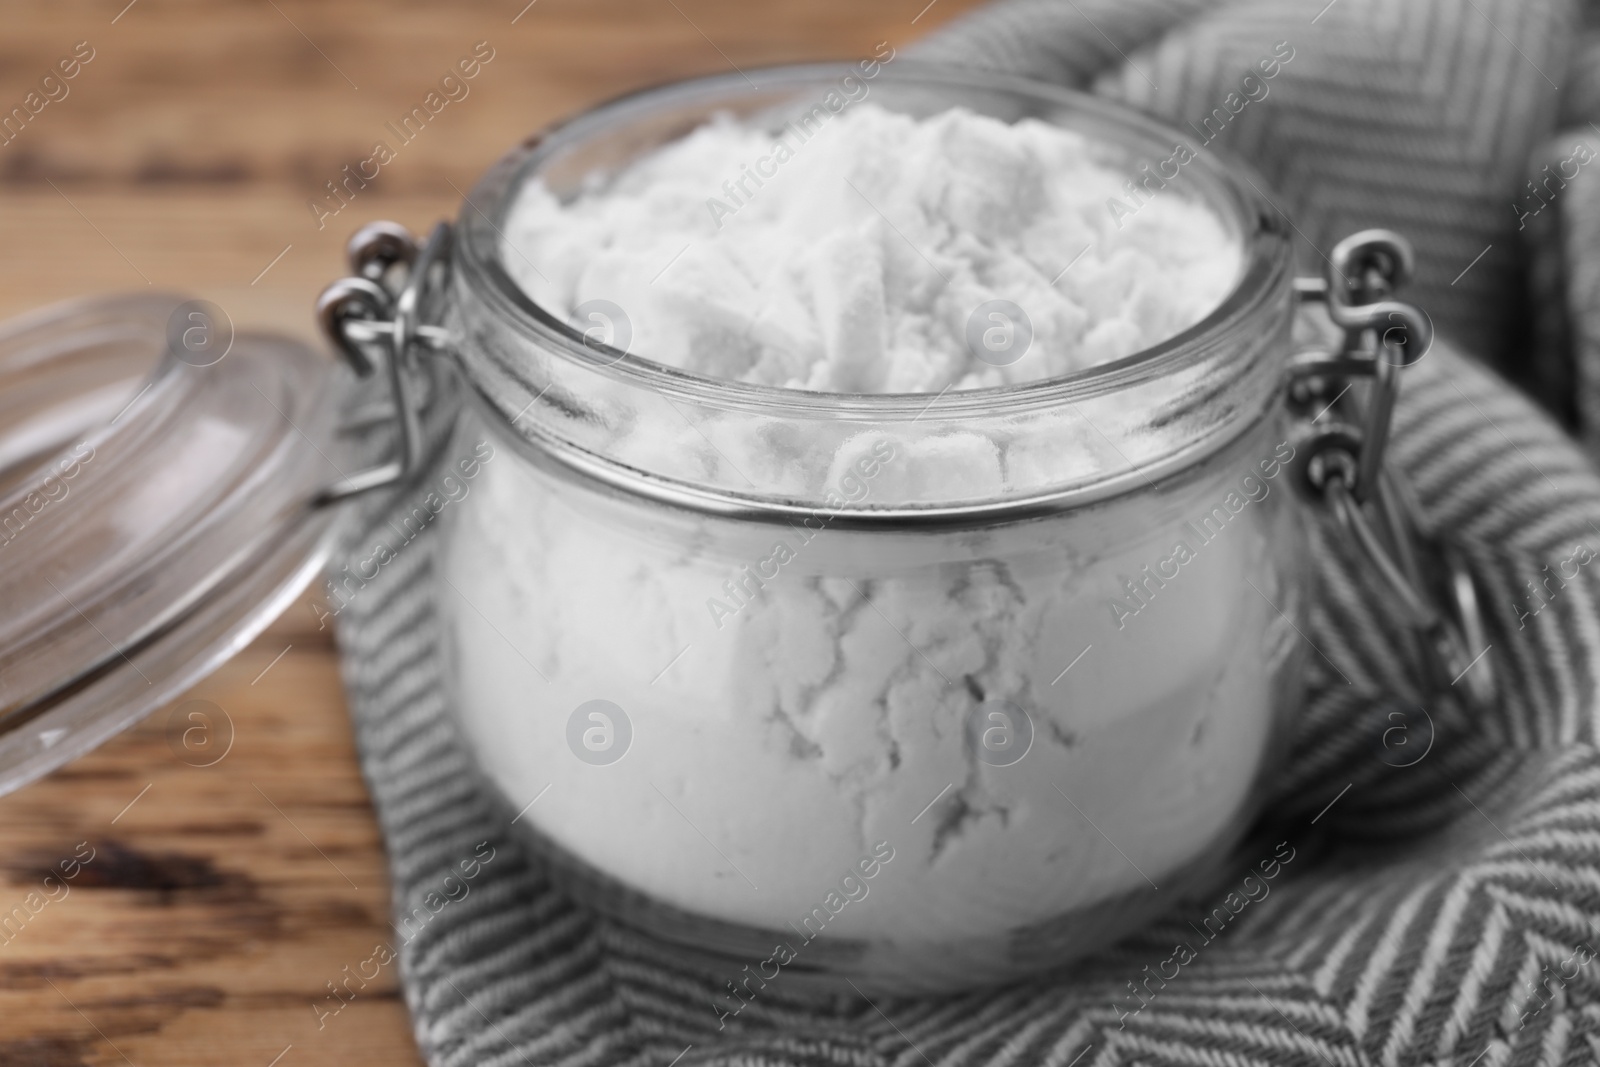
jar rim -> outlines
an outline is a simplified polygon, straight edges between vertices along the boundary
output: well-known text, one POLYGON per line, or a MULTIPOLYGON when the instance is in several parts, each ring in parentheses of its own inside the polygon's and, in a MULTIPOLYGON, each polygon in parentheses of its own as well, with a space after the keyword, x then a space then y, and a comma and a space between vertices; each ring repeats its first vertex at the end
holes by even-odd
MULTIPOLYGON (((760 80, 760 94, 834 82, 858 70, 857 64, 832 62, 756 67, 740 73, 675 81, 618 96, 535 133, 493 165, 462 203, 455 268, 505 323, 560 356, 621 382, 720 409, 817 417, 833 414, 893 421, 920 419, 931 411, 947 417, 974 410, 992 416, 1084 400, 1172 373, 1201 356, 1207 345, 1279 294, 1294 268, 1287 220, 1253 177, 1253 168, 1224 150, 1203 146, 1184 166, 1210 194, 1203 199, 1239 235, 1242 268, 1231 290, 1210 313, 1185 330, 1127 356, 1052 377, 978 389, 866 394, 802 390, 703 375, 595 342, 536 302, 502 264, 503 226, 521 188, 562 150, 668 105, 751 93, 749 75, 760 80)), ((948 90, 954 86, 1013 95, 1074 112, 1102 131, 1105 143, 1122 144, 1135 135, 1151 145, 1190 140, 1181 131, 1122 104, 1031 79, 973 68, 902 60, 882 75, 895 83, 948 90)))

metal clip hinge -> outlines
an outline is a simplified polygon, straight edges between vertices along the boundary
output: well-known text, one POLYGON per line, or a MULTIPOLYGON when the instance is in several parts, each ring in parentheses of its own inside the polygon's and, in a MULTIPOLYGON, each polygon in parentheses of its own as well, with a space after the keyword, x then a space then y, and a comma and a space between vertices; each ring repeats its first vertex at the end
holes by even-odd
POLYGON ((325 334, 358 375, 368 377, 381 365, 387 376, 398 448, 396 458, 342 478, 320 492, 313 504, 323 506, 399 482, 420 465, 423 446, 419 411, 409 385, 409 367, 417 351, 446 352, 452 340, 444 328, 420 322, 425 287, 434 284, 435 266, 448 269, 452 234, 449 224, 440 222, 420 250, 408 230, 392 222, 376 222, 362 228, 351 239, 347 248, 352 274, 331 284, 320 297, 316 312, 325 334), (385 280, 402 268, 405 279, 396 291, 385 280))
POLYGON ((1342 529, 1358 549, 1410 629, 1435 691, 1446 691, 1463 681, 1468 704, 1481 708, 1495 699, 1495 677, 1488 659, 1469 650, 1483 644, 1484 629, 1471 576, 1458 554, 1429 537, 1416 501, 1384 461, 1401 370, 1424 356, 1434 340, 1431 322, 1421 308, 1389 297, 1411 277, 1413 258, 1409 243, 1389 230, 1367 230, 1348 237, 1335 247, 1323 277, 1298 279, 1294 290, 1301 301, 1321 301, 1344 336, 1338 352, 1308 351, 1291 360, 1288 389, 1292 403, 1304 410, 1320 407, 1313 422, 1328 410, 1345 415, 1324 430, 1308 426, 1300 440, 1299 483, 1310 498, 1329 507, 1342 529), (1430 594, 1416 548, 1418 542, 1429 542, 1443 570, 1442 598, 1430 594))

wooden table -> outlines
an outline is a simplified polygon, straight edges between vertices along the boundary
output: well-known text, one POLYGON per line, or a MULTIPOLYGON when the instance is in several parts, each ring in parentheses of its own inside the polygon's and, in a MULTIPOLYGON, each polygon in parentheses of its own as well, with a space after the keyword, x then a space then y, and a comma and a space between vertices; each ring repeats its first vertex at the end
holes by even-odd
MULTIPOLYGON (((371 218, 394 218, 418 229, 454 211, 459 195, 506 146, 549 120, 621 91, 682 76, 798 59, 867 55, 880 40, 903 45, 973 0, 784 0, 757 4, 707 0, 460 0, 456 2, 116 0, 13 0, 0 11, 0 114, 10 113, 73 48, 92 57, 0 151, 0 315, 87 293, 157 287, 195 293, 223 306, 236 322, 312 336, 309 308, 322 285, 340 273, 345 236, 371 218), (462 100, 452 102, 334 219, 307 207, 346 163, 355 163, 480 40, 495 51, 462 100)), ((166 708, 96 753, 0 802, 0 913, 45 899, 18 929, 0 928, 0 1065, 401 1065, 418 1061, 392 967, 321 1030, 312 1007, 345 966, 366 959, 388 930, 385 861, 344 715, 334 644, 302 601, 241 655, 185 698, 213 701, 234 725, 233 748, 214 766, 194 768, 174 755, 166 708), (44 876, 91 848, 94 856, 62 890, 44 876)))

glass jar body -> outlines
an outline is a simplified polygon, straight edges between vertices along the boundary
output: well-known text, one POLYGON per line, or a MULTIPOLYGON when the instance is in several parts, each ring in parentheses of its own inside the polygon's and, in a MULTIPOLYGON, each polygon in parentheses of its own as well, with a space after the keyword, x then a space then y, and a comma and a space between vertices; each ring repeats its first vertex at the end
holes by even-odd
MULTIPOLYGON (((1212 152, 1198 154, 1163 194, 1208 204, 1243 253, 1234 291, 1200 324, 1132 357, 1040 382, 927 396, 814 393, 699 377, 595 341, 521 291, 505 267, 507 215, 530 180, 574 197, 614 169, 724 112, 775 123, 860 71, 808 66, 764 71, 759 92, 735 77, 686 83, 609 104, 516 148, 481 181, 460 218, 443 320, 468 400, 448 450, 472 481, 440 515, 438 596, 460 734, 511 819, 578 899, 735 981, 852 981, 867 990, 952 989, 1019 978, 1106 946, 1225 871, 1298 706, 1307 569, 1282 398, 1293 302, 1290 234, 1260 194, 1212 152)), ((1010 122, 1032 119, 1079 131, 1103 162, 1132 174, 1172 153, 1174 132, 1102 101, 995 75, 897 67, 872 81, 873 103, 923 117, 961 106, 1010 122)))
POLYGON ((1249 824, 1298 702, 1306 564, 1302 525, 1285 466, 1294 453, 1276 412, 1203 463, 1096 503, 1008 523, 923 529, 849 529, 822 511, 794 524, 698 514, 597 486, 521 447, 493 415, 475 410, 460 421, 453 452, 487 457, 469 494, 443 513, 439 597, 451 654, 453 703, 464 740, 509 811, 582 898, 624 923, 721 960, 725 970, 766 961, 886 989, 944 988, 1011 979, 1102 947, 1205 883, 1249 824))

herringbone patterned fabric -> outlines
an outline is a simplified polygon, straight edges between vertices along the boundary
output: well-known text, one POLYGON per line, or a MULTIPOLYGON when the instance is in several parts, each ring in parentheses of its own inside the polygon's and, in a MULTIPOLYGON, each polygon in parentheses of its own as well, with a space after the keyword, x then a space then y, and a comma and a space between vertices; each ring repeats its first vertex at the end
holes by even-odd
POLYGON ((1526 588, 1580 546, 1600 550, 1600 475, 1560 426, 1464 351, 1564 394, 1565 416, 1596 427, 1600 404, 1600 179, 1574 181, 1523 230, 1515 206, 1523 180, 1546 162, 1556 124, 1584 126, 1598 99, 1577 13, 1551 0, 1350 0, 1227 4, 1157 0, 1011 0, 967 18, 926 47, 932 57, 1004 67, 1113 95, 1178 123, 1201 122, 1252 64, 1283 40, 1295 49, 1266 99, 1248 105, 1218 143, 1256 163, 1301 231, 1308 267, 1346 231, 1391 225, 1417 242, 1421 279, 1414 292, 1450 340, 1406 374, 1392 452, 1438 531, 1466 557, 1482 596, 1503 695, 1492 713, 1473 715, 1420 689, 1394 620, 1330 528, 1315 534, 1323 590, 1313 615, 1312 699, 1256 849, 1290 857, 1268 896, 1237 911, 1226 901, 1198 901, 1070 974, 955 998, 814 1002, 774 984, 722 1031, 707 1004, 721 991, 659 946, 599 919, 553 890, 479 789, 447 716, 442 643, 430 599, 433 545, 425 533, 340 615, 347 679, 362 755, 391 855, 398 913, 410 913, 458 860, 488 840, 498 855, 467 895, 401 946, 403 975, 420 1045, 432 1064, 858 1064, 867 1067, 1002 1065, 1438 1065, 1600 1064, 1600 714, 1600 581, 1587 566, 1535 614, 1526 588), (1431 749, 1405 767, 1380 758, 1379 737, 1398 714, 1431 749), (1529 301, 1556 325, 1528 329, 1529 301), (1217 936, 1205 922, 1221 907, 1231 919, 1217 936), (1529 262, 1546 264, 1529 295, 1529 262))

